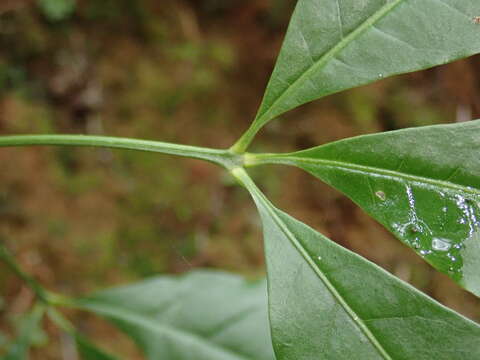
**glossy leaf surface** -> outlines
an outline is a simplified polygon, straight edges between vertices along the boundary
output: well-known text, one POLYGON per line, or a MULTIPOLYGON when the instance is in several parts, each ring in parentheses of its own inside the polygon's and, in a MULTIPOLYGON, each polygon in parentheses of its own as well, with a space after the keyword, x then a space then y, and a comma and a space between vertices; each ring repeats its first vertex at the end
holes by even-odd
POLYGON ((473 121, 467 123, 416 128, 352 138, 290 154, 270 157, 271 162, 287 163, 298 166, 343 192, 436 268, 450 276, 473 294, 480 295, 480 121, 473 121))
POLYGON ((293 108, 326 95, 375 81, 392 75, 414 71, 450 62, 480 52, 480 26, 473 19, 480 14, 480 1, 473 0, 299 0, 291 21, 283 46, 255 122, 258 128, 275 117, 293 108))
POLYGON ((447 360, 480 358, 480 327, 441 305, 372 263, 334 243, 319 233, 275 208, 254 185, 246 175, 237 170, 237 175, 250 191, 261 214, 264 230, 268 276, 270 317, 274 347, 278 360, 351 359, 360 360, 393 359, 447 360))
POLYGON ((96 313, 109 319, 127 334, 133 338, 144 352, 147 358, 153 360, 164 359, 187 360, 274 360, 268 323, 266 289, 265 282, 248 282, 241 277, 219 272, 201 271, 178 277, 159 277, 132 285, 104 291, 78 302, 79 307, 96 313))

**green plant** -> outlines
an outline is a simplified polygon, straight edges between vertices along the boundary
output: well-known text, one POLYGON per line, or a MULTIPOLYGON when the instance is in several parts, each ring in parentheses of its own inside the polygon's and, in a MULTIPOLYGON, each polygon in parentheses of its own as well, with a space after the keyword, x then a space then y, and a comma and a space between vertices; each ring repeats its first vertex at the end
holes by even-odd
POLYGON ((0 137, 0 146, 51 145, 111 147, 163 153, 205 160, 223 167, 249 191, 259 210, 264 227, 268 285, 268 308, 273 350, 270 341, 264 283, 248 283, 236 276, 213 272, 199 272, 177 278, 161 277, 130 286, 105 291, 80 299, 69 299, 46 290, 19 268, 6 248, 0 249, 0 256, 35 292, 38 300, 21 329, 21 335, 6 354, 5 359, 23 359, 44 313, 74 338, 84 359, 106 359, 117 358, 98 349, 82 336, 56 308, 63 306, 91 311, 107 318, 132 337, 150 359, 341 359, 480 359, 480 326, 448 309, 361 257, 337 245, 319 233, 279 210, 265 197, 248 175, 246 168, 266 164, 282 164, 298 166, 343 192, 432 265, 475 295, 480 296, 480 186, 480 164, 476 155, 479 148, 480 121, 417 128, 352 138, 289 154, 257 154, 245 152, 258 131, 267 123, 290 109, 327 95, 394 75, 442 64, 480 52, 480 27, 475 19, 480 13, 478 0, 444 1, 372 0, 299 0, 280 55, 259 111, 250 128, 230 149, 220 150, 143 140, 79 135, 34 135, 0 137))
POLYGON ((52 21, 56 21, 63 20, 69 16, 74 12, 76 4, 76 0, 38 0, 38 4, 44 14, 48 19, 52 21))

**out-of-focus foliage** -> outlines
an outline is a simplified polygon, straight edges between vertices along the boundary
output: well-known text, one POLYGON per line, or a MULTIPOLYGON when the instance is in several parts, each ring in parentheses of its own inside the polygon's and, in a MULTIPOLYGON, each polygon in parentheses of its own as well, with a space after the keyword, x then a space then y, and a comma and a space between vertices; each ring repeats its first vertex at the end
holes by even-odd
POLYGON ((75 10, 76 2, 75 0, 38 0, 38 3, 42 11, 47 18, 54 21, 67 19, 75 10))
MULTIPOLYGON (((103 0, 78 0, 73 11, 54 21, 37 1, 8 0, 0 2, 0 134, 61 132, 103 134, 154 139, 215 147, 228 147, 246 129, 256 111, 285 32, 295 0, 103 0)), ((108 284, 123 283, 148 275, 184 271, 194 267, 218 267, 255 276, 264 270, 259 220, 244 191, 233 187, 231 178, 218 179, 216 167, 191 160, 179 160, 157 155, 103 150, 26 148, 0 150, 0 232, 12 239, 8 245, 26 269, 54 290, 79 295, 108 284)), ((284 121, 273 122, 264 129, 254 145, 258 151, 294 151, 357 134, 480 117, 480 105, 478 101, 480 63, 476 57, 437 69, 395 78, 333 96, 284 115, 284 121)), ((351 249, 367 257, 465 315, 479 319, 478 302, 424 264, 346 199, 298 170, 281 167, 254 170, 272 198, 282 208, 351 249)), ((9 336, 16 331, 8 317, 28 311, 33 296, 0 266, 0 295, 6 300, 0 310, 0 330, 9 336)), ((71 317, 91 336, 130 359, 139 358, 131 343, 105 324, 75 313, 71 317)), ((32 359, 57 359, 62 338, 52 326, 49 345, 32 353, 32 359)), ((71 2, 56 0, 43 3, 66 4, 71 2)))
POLYGON ((161 358, 169 359, 188 360, 193 356, 199 360, 228 360, 243 359, 274 360, 268 317, 266 281, 249 282, 238 276, 222 272, 203 270, 189 273, 180 277, 161 277, 151 278, 131 285, 105 290, 77 301, 76 306, 107 318, 133 339, 143 351, 147 359, 154 360, 161 358))
POLYGON ((78 352, 82 360, 117 360, 117 358, 112 355, 106 353, 85 339, 77 336, 76 341, 78 352))
POLYGON ((30 312, 18 316, 13 322, 16 329, 16 339, 9 344, 6 349, 6 354, 0 359, 5 360, 19 360, 28 359, 29 350, 31 346, 38 346, 43 345, 47 342, 47 338, 42 328, 41 323, 43 318, 44 310, 41 306, 35 306, 30 312))

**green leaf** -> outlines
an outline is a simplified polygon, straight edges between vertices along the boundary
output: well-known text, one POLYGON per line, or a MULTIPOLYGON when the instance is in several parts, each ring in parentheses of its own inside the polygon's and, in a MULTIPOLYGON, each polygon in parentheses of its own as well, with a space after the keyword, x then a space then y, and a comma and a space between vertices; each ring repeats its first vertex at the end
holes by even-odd
POLYGON ((28 359, 28 352, 30 347, 40 337, 42 341, 44 338, 44 334, 40 326, 44 313, 44 307, 41 305, 36 305, 21 321, 18 333, 18 337, 9 347, 6 354, 0 359, 5 360, 23 360, 28 359))
POLYGON ((76 335, 75 338, 79 354, 82 360, 117 360, 117 358, 105 352, 97 347, 85 338, 79 335, 76 335))
POLYGON ((280 163, 295 165, 307 171, 343 192, 373 217, 440 271, 447 274, 472 293, 480 296, 480 155, 480 120, 466 123, 415 128, 352 138, 285 155, 262 156, 258 161, 280 163))
POLYGON ((480 358, 480 327, 436 302, 404 282, 394 277, 374 264, 334 243, 319 233, 275 208, 256 187, 243 170, 235 170, 234 173, 252 194, 261 215, 264 229, 265 249, 268 271, 268 283, 270 318, 274 348, 278 360, 351 359, 359 360, 390 359, 416 359, 420 360, 443 359, 448 360, 480 358))
POLYGON ((75 306, 94 312, 109 319, 127 334, 131 336, 145 353, 148 359, 154 360, 163 359, 188 360, 274 360, 267 318, 266 282, 248 282, 238 276, 212 271, 197 271, 180 277, 166 276, 154 278, 137 284, 104 291, 84 299, 78 301, 75 306))
POLYGON ((414 71, 446 63, 480 52, 480 26, 473 19, 480 14, 480 1, 473 0, 299 0, 291 21, 284 43, 261 105, 253 125, 233 149, 241 153, 256 133, 265 123, 287 111, 308 102, 336 92, 372 82, 392 75, 414 71))

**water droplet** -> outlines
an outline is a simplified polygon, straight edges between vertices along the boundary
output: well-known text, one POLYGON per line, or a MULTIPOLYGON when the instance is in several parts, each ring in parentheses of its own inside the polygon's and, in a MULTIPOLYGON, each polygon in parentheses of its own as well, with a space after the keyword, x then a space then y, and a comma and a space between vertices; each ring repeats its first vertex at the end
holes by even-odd
POLYGON ((464 246, 461 244, 455 244, 453 247, 456 249, 460 249, 464 246))
POLYGON ((447 254, 447 255, 450 259, 452 262, 456 262, 457 260, 457 258, 453 255, 450 253, 447 254))
POLYGON ((438 251, 447 251, 451 248, 452 244, 451 244, 450 240, 442 238, 433 238, 432 241, 432 249, 438 251))
POLYGON ((385 76, 381 73, 379 73, 378 76, 379 78, 383 78, 385 76))
POLYGON ((446 213, 448 209, 447 207, 443 207, 442 210, 442 211, 446 213))
POLYGON ((375 194, 380 200, 385 201, 386 199, 386 194, 382 191, 377 191, 375 194))
POLYGON ((420 254, 423 256, 425 256, 430 254, 433 252, 430 250, 420 250, 420 254))
POLYGON ((318 260, 322 260, 322 257, 320 256, 317 257, 318 260))
POLYGON ((466 223, 466 219, 462 218, 457 221, 461 224, 465 224, 466 223))
POLYGON ((413 211, 413 212, 416 217, 415 206, 415 200, 412 189, 410 186, 407 186, 406 189, 407 196, 409 204, 411 211, 413 211))

